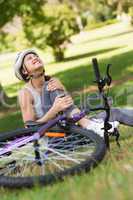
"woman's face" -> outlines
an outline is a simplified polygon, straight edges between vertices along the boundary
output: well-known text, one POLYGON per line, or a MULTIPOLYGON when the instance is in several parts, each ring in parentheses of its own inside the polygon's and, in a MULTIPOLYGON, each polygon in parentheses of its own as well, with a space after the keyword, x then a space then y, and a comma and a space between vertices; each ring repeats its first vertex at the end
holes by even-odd
POLYGON ((44 66, 43 62, 36 54, 30 53, 31 54, 27 54, 24 59, 23 66, 24 64, 24 69, 26 69, 27 70, 29 74, 34 74, 34 73, 43 71, 43 64, 44 66))

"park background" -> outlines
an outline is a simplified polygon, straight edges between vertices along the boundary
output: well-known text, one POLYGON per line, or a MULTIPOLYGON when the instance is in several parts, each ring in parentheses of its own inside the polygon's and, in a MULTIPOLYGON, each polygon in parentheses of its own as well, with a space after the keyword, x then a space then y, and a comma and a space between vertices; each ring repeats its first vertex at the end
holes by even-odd
MULTIPOLYGON (((61 80, 73 97, 76 104, 80 106, 86 96, 95 94, 96 88, 93 81, 94 79, 91 60, 95 57, 99 59, 100 69, 104 75, 105 67, 108 63, 112 64, 111 72, 113 79, 112 86, 110 92, 113 102, 113 106, 118 107, 133 107, 133 0, 38 0, 11 0, 0 0, 0 133, 20 127, 23 127, 22 119, 17 97, 17 92, 23 85, 22 81, 17 80, 14 74, 13 65, 17 52, 27 48, 34 48, 41 56, 45 64, 46 73, 53 76, 57 77, 61 80)), ((3 189, 0 190, 2 200, 11 199, 15 200, 24 199, 40 199, 52 199, 63 200, 67 199, 76 200, 80 199, 84 200, 91 199, 116 199, 124 200, 133 198, 133 192, 132 188, 133 184, 133 142, 132 133, 133 129, 122 125, 120 126, 121 138, 121 150, 117 147, 114 141, 111 142, 111 151, 106 157, 100 166, 93 171, 91 173, 66 179, 63 183, 59 183, 53 186, 39 188, 37 187, 31 190, 12 191, 3 189)))

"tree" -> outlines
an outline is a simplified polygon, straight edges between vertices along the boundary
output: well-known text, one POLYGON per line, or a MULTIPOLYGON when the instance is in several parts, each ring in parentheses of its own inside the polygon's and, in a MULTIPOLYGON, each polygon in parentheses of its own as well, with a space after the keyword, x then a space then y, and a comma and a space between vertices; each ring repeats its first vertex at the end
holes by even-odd
POLYGON ((46 38, 46 42, 49 46, 53 47, 53 51, 56 61, 60 61, 64 59, 64 52, 67 46, 67 42, 68 44, 70 41, 70 36, 74 34, 79 32, 79 28, 76 21, 76 14, 74 14, 70 8, 66 6, 62 5, 60 7, 59 5, 57 9, 56 7, 56 13, 53 18, 50 25, 50 32, 46 38))
MULTIPOLYGON (((42 8, 45 3, 45 0, 33 0, 35 1, 29 0, 20 0, 22 1, 14 0, 11 1, 9 0, 3 1, 5 0, 0 0, 0 42, 2 44, 0 47, 0 51, 11 51, 18 50, 19 46, 26 47, 28 46, 28 42, 26 37, 25 36, 23 29, 19 31, 19 29, 18 28, 18 34, 10 33, 10 28, 8 33, 7 29, 5 32, 4 26, 8 23, 9 23, 11 28, 12 24, 16 18, 20 19, 21 23, 22 22, 24 17, 28 15, 33 19, 35 20, 36 18, 39 19, 38 15, 39 16, 41 17, 43 14, 42 8), (16 43, 19 42, 19 44, 16 43)), ((16 26, 17 28, 17 24, 15 24, 16 26)))
POLYGON ((8 98, 6 94, 2 85, 1 84, 0 82, 0 104, 4 103, 2 102, 4 101, 8 98))
POLYGON ((132 6, 133 6, 133 1, 131 0, 104 0, 107 4, 108 6, 112 6, 113 9, 116 13, 116 15, 121 15, 123 12, 128 13, 129 8, 132 6))
POLYGON ((35 1, 29 0, 20 0, 22 1, 14 0, 9 0, 3 1, 5 0, 0 0, 0 11, 1 9, 0 16, 0 28, 8 22, 12 20, 14 16, 18 16, 23 17, 24 15, 29 13, 33 18, 35 15, 35 13, 41 13, 41 9, 42 7, 45 3, 45 1, 43 0, 33 0, 35 1))
MULTIPOLYGON (((103 21, 114 18, 119 13, 123 12, 128 12, 129 8, 133 5, 133 1, 131 0, 70 0, 20 0, 22 1, 15 0, 9 1, 11 0, 0 0, 0 10, 1 8, 0 16, 0 29, 6 23, 12 20, 14 16, 18 16, 21 18, 23 25, 24 36, 22 36, 23 39, 27 38, 25 44, 31 46, 35 46, 39 48, 44 49, 49 45, 53 50, 55 57, 58 61, 63 59, 65 50, 69 41, 70 36, 82 30, 84 25, 83 23, 82 16, 83 12, 88 11, 90 15, 90 21, 96 22, 103 21)), ((8 38, 7 34, 4 33, 0 30, 0 41, 3 45, 0 48, 1 52, 3 50, 3 46, 5 46, 5 49, 11 49, 16 45, 11 45, 16 40, 8 38)), ((84 20, 85 24, 88 20, 84 20)), ((21 39, 21 35, 20 33, 19 36, 21 39)), ((132 11, 130 8, 130 14, 132 11)))
MULTIPOLYGON (((11 0, 8 0, 4 1, 0 1, 0 7, 2 11, 1 13, 0 11, 0 27, 1 27, 9 21, 10 21, 16 16, 20 17, 22 21, 24 33, 26 38, 28 42, 27 45, 32 46, 34 46, 33 45, 42 49, 45 49, 46 45, 51 47, 53 50, 56 60, 60 60, 63 59, 64 55, 64 51, 66 47, 66 42, 69 41, 69 37, 73 34, 78 32, 79 30, 76 23, 76 15, 70 7, 65 4, 61 4, 56 0, 56 2, 53 7, 53 5, 49 2, 45 7, 46 1, 44 0, 20 0, 22 1, 15 0, 9 1, 11 0)), ((8 38, 0 29, 1 33, 0 39, 3 45, 10 43, 6 41, 8 41, 8 38)))
POLYGON ((55 5, 53 6, 48 4, 44 6, 43 11, 44 13, 40 16, 36 16, 40 18, 39 19, 31 18, 31 16, 27 15, 23 18, 24 26, 24 31, 25 29, 26 36, 31 44, 32 45, 33 44, 36 46, 41 49, 45 49, 46 45, 52 47, 53 51, 56 61, 60 61, 63 60, 64 56, 64 52, 66 48, 66 43, 70 41, 69 40, 70 36, 78 32, 79 32, 79 30, 76 21, 76 15, 71 8, 65 4, 55 5))

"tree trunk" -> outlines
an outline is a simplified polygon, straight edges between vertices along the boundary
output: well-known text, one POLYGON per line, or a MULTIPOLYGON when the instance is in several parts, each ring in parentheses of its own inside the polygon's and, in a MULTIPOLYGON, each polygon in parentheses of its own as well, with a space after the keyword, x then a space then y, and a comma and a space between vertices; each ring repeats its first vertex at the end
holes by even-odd
POLYGON ((54 56, 56 61, 59 62, 64 60, 64 49, 63 49, 59 47, 57 48, 58 47, 54 48, 54 56))
POLYGON ((117 6, 117 15, 121 15, 123 11, 123 0, 119 0, 117 6))
POLYGON ((80 32, 82 31, 84 27, 82 21, 80 14, 80 9, 76 3, 75 1, 69 1, 70 6, 72 7, 75 13, 77 13, 76 22, 80 32))
POLYGON ((2 85, 1 84, 0 82, 0 104, 2 104, 5 100, 6 99, 8 98, 6 94, 2 85))

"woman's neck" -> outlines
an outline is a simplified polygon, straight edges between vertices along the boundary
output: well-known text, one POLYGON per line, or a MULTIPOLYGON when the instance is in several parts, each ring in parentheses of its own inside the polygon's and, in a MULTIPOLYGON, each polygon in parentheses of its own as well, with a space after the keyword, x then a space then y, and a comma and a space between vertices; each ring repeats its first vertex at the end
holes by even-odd
POLYGON ((41 78, 37 79, 32 79, 31 78, 30 83, 34 89, 39 90, 43 89, 42 88, 45 83, 45 79, 43 78, 39 79, 41 78))

